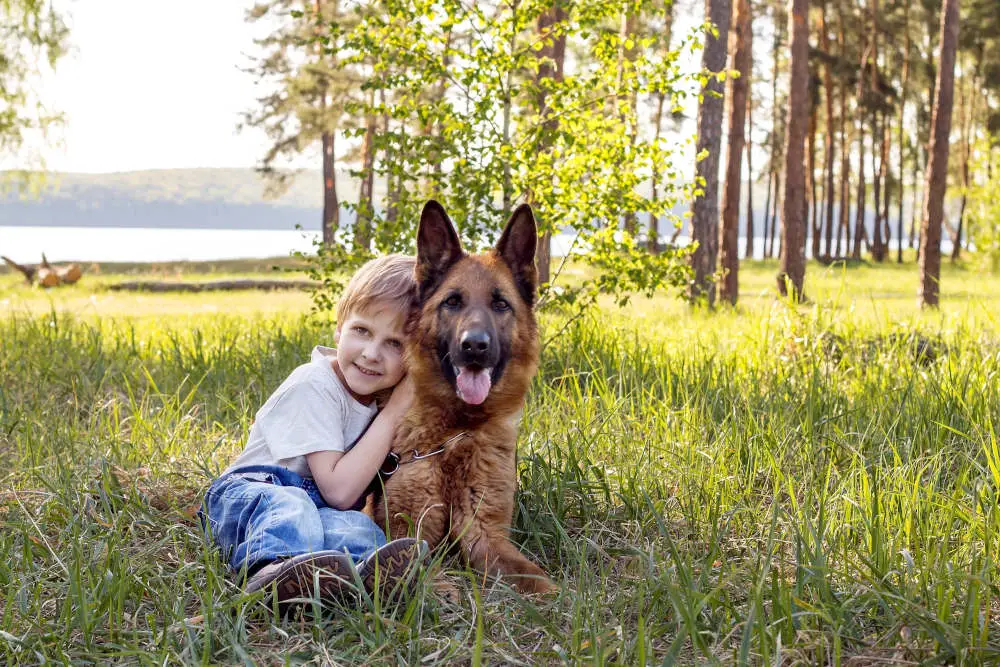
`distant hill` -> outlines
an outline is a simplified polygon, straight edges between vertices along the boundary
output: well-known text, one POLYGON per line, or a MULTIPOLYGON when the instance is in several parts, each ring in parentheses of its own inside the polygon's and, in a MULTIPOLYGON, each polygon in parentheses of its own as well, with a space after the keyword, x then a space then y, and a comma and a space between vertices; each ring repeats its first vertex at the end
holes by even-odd
MULTIPOLYGON (((0 226, 63 227, 121 227, 144 228, 290 230, 298 225, 307 230, 319 231, 322 205, 322 183, 320 170, 306 170, 297 173, 288 191, 278 199, 265 198, 265 183, 253 169, 202 168, 139 171, 104 174, 57 173, 50 176, 48 184, 37 198, 23 198, 16 193, 0 194, 0 226)), ((337 173, 338 192, 341 202, 357 200, 358 182, 345 173, 337 173)), ((766 199, 763 183, 754 187, 756 236, 763 235, 763 205, 766 199)), ((341 224, 351 224, 354 215, 342 207, 341 224)), ((682 216, 690 206, 681 201, 673 210, 682 216)), ((673 229, 661 223, 661 234, 670 235, 673 229)), ((382 199, 381 183, 376 181, 376 199, 382 199)), ((874 212, 869 207, 867 221, 870 231, 874 212)), ((746 225, 741 219, 740 232, 741 238, 746 225)), ((685 222, 683 233, 687 234, 689 225, 685 222)))
MULTIPOLYGON (((253 169, 205 169, 159 170, 98 174, 59 173, 50 175, 46 185, 38 197, 24 197, 15 192, 0 196, 0 226, 144 227, 165 228, 260 229, 293 229, 297 224, 309 230, 319 230, 322 204, 322 183, 320 170, 298 172, 288 191, 278 199, 265 198, 265 183, 253 169)), ((356 197, 357 185, 347 174, 338 174, 338 191, 342 200, 356 197)))

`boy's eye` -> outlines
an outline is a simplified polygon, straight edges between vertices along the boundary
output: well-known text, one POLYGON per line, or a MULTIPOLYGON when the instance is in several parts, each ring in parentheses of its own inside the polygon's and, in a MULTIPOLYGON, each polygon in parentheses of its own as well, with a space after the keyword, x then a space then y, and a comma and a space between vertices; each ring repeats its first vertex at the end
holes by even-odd
POLYGON ((360 335, 366 335, 369 333, 367 328, 360 326, 355 326, 354 329, 355 332, 360 335))
POLYGON ((493 302, 493 309, 498 312, 504 312, 510 310, 510 304, 506 300, 502 299, 495 299, 493 302))
POLYGON ((390 347, 397 348, 397 349, 402 347, 402 342, 398 340, 392 339, 391 339, 387 341, 387 343, 390 347))
POLYGON ((462 307, 462 299, 460 295, 454 294, 447 298, 444 302, 445 306, 451 309, 456 309, 462 307))

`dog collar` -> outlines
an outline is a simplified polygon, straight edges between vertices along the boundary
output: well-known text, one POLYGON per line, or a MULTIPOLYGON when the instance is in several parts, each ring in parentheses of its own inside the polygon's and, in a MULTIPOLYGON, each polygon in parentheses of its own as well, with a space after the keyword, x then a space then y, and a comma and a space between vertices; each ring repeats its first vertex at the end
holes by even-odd
POLYGON ((395 473, 401 465, 409 464, 421 460, 437 455, 445 451, 446 447, 457 440, 462 439, 468 436, 468 432, 464 431, 449 438, 443 442, 435 449, 423 455, 416 449, 404 453, 403 456, 410 456, 405 460, 398 454, 394 452, 389 452, 382 464, 379 470, 379 474, 384 477, 388 477, 395 473))

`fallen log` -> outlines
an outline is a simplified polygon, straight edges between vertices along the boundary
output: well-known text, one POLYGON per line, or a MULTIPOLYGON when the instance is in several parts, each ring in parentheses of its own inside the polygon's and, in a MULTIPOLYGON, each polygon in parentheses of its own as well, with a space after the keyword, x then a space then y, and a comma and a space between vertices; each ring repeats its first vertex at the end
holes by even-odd
POLYGON ((74 263, 66 266, 58 267, 55 270, 60 282, 64 284, 75 284, 82 276, 82 270, 78 264, 74 263))
POLYGON ((37 267, 33 265, 23 265, 16 262, 5 256, 0 256, 0 257, 8 266, 24 275, 25 279, 29 284, 33 282, 37 271, 37 267))
POLYGON ((37 270, 37 282, 39 286, 47 288, 56 287, 61 283, 58 274, 52 268, 42 267, 37 270))
POLYGON ((240 279, 196 282, 158 281, 126 281, 109 285, 108 290, 115 291, 167 292, 235 291, 240 290, 263 290, 267 291, 282 290, 304 290, 313 289, 320 286, 320 282, 306 280, 253 279, 240 279))

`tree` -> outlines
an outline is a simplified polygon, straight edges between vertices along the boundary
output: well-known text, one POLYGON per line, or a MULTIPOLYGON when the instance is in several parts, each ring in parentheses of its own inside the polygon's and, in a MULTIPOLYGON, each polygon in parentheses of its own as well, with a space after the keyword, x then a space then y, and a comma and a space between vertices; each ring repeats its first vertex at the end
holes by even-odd
POLYGON ((693 201, 691 218, 692 240, 697 244, 691 256, 691 264, 695 277, 690 287, 690 297, 694 300, 706 299, 710 306, 714 305, 715 291, 713 279, 716 268, 718 235, 718 179, 724 92, 723 84, 717 76, 725 67, 731 8, 730 0, 705 0, 706 18, 715 27, 706 34, 702 60, 702 75, 706 82, 699 101, 696 180, 701 189, 693 201))
MULTIPOLYGON (((729 37, 729 49, 732 69, 739 71, 739 76, 727 79, 728 133, 726 175, 723 192, 723 207, 719 238, 721 268, 724 273, 719 282, 719 297, 735 305, 738 298, 738 270, 739 266, 738 245, 740 198, 742 182, 742 156, 744 151, 747 99, 751 76, 751 62, 752 36, 749 0, 737 0, 734 11, 733 24, 729 37)), ((752 245, 752 236, 748 236, 747 243, 752 245)))
POLYGON ((279 28, 255 43, 265 52, 254 60, 250 71, 272 92, 258 99, 259 108, 245 113, 241 126, 261 128, 273 143, 261 160, 258 170, 269 182, 268 193, 276 197, 290 185, 292 175, 277 168, 280 159, 301 153, 320 143, 322 155, 323 199, 322 227, 324 244, 331 245, 339 225, 339 201, 336 185, 336 134, 341 128, 344 110, 359 84, 353 72, 338 62, 336 43, 324 34, 327 24, 337 24, 343 30, 348 24, 336 0, 313 0, 306 4, 306 11, 299 11, 299 0, 268 0, 252 7, 247 14, 247 21, 278 20, 279 28))
MULTIPOLYGON (((845 240, 844 253, 851 247, 851 235, 849 211, 850 207, 850 169, 848 127, 847 123, 848 83, 846 78, 842 76, 838 87, 840 99, 839 110, 839 119, 840 153, 841 157, 839 177, 839 210, 835 256, 842 257, 841 240, 845 240)), ((848 59, 847 54, 847 19, 845 9, 845 0, 837 0, 838 15, 837 39, 840 62, 846 63, 848 59)))
MULTIPOLYGON (((900 173, 900 182, 897 217, 897 263, 903 264, 903 235, 904 221, 903 217, 904 195, 904 150, 905 146, 904 121, 908 93, 911 62, 910 7, 911 0, 905 0, 903 19, 904 35, 905 43, 902 56, 903 61, 901 77, 898 117, 898 157, 900 173)), ((909 242, 911 248, 913 240, 911 232, 909 242)))
MULTIPOLYGON (((752 50, 749 50, 748 63, 748 74, 750 81, 747 86, 746 137, 747 181, 747 209, 745 235, 746 241, 744 255, 744 259, 752 259, 754 255, 755 223, 754 202, 753 194, 754 190, 754 177, 752 157, 753 149, 753 123, 752 112, 753 108, 752 79, 753 63, 752 50)), ((750 26, 749 34, 752 40, 752 7, 748 2, 750 26)))
POLYGON ((782 146, 785 129, 784 116, 781 112, 782 104, 778 83, 781 66, 780 56, 782 52, 787 26, 787 16, 779 2, 775 2, 772 7, 772 17, 773 31, 771 76, 771 127, 768 138, 769 154, 767 197, 765 208, 764 230, 765 236, 763 254, 765 258, 772 258, 775 244, 781 184, 782 146))
MULTIPOLYGON (((654 134, 653 143, 658 145, 661 139, 663 117, 669 91, 666 87, 659 87, 653 91, 652 97, 655 107, 653 119, 654 134)), ((668 55, 672 38, 674 6, 673 0, 666 0, 662 20, 662 29, 658 41, 663 55, 668 55)), ((654 254, 660 251, 659 234, 659 215, 650 212, 647 227, 647 250, 654 254)), ((651 171, 651 197, 655 202, 659 196, 658 189, 661 170, 660 162, 654 162, 651 171)), ((681 230, 678 226, 676 234, 681 230)))
POLYGON ((802 300, 804 296, 804 278, 805 268, 804 253, 806 200, 804 164, 804 147, 809 113, 808 18, 808 0, 792 0, 789 24, 791 35, 791 74, 789 86, 789 100, 787 110, 785 164, 785 194, 782 206, 782 235, 780 253, 780 269, 777 279, 779 292, 785 297, 791 287, 793 299, 802 300))
MULTIPOLYGON (((833 70, 832 57, 828 57, 825 64, 823 81, 826 125, 825 140, 825 183, 824 190, 826 202, 826 209, 822 225, 825 232, 825 246, 824 253, 826 257, 830 257, 832 250, 834 215, 834 185, 835 139, 833 103, 833 70)), ((830 52, 829 27, 827 20, 827 0, 823 0, 820 7, 820 49, 829 56, 830 52)))
POLYGON ((356 210, 356 219, 353 242, 355 250, 366 255, 371 249, 371 228, 374 211, 374 184, 375 140, 377 129, 377 118, 374 109, 374 90, 368 92, 370 96, 366 117, 364 134, 361 152, 362 156, 362 166, 360 174, 360 183, 358 204, 356 210))
POLYGON ((953 104, 954 74, 959 27, 958 0, 944 0, 941 15, 938 64, 927 169, 921 239, 919 254, 920 279, 919 300, 922 307, 938 307, 939 293, 941 251, 940 247, 944 200, 947 183, 947 169, 953 104))
POLYGON ((27 166, 6 174, 16 180, 26 184, 37 175, 37 168, 44 166, 40 155, 23 153, 25 134, 36 132, 44 135, 63 121, 61 114, 52 112, 33 96, 30 83, 39 70, 39 63, 45 62, 52 69, 67 50, 68 28, 50 0, 6 0, 0 4, 0 22, 2 33, 0 40, 0 155, 18 156, 18 163, 27 166))
MULTIPOLYGON (((560 84, 563 79, 566 45, 566 38, 563 23, 567 15, 559 1, 554 0, 552 6, 542 13, 537 20, 537 33, 542 45, 538 52, 538 59, 536 79, 536 112, 545 130, 538 135, 538 152, 550 151, 552 142, 558 127, 558 118, 547 103, 549 89, 560 84)), ((547 224, 540 233, 536 250, 536 262, 538 273, 539 284, 544 285, 551 281, 551 256, 552 226, 547 224)))

